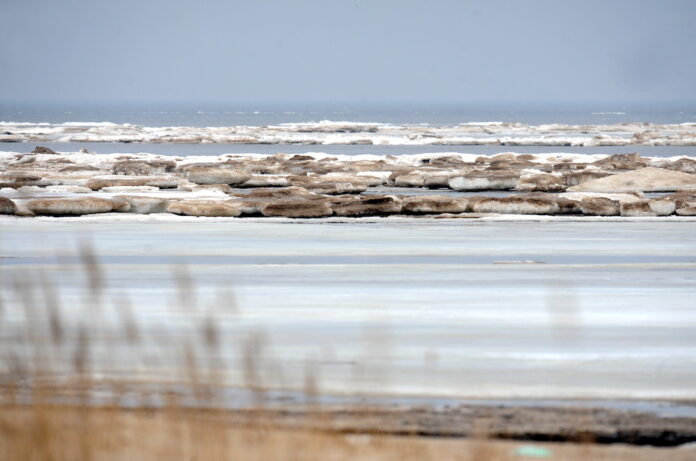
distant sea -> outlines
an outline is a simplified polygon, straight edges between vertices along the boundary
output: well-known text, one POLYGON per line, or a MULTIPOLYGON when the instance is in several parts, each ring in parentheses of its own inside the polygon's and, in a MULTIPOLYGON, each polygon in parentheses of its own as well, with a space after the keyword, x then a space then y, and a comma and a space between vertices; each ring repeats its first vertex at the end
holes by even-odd
POLYGON ((198 126, 271 125, 283 123, 315 122, 324 120, 408 124, 451 125, 468 122, 500 121, 533 124, 561 123, 566 124, 610 124, 626 122, 650 122, 662 124, 696 122, 696 107, 663 106, 659 107, 634 107, 618 105, 570 107, 512 106, 467 106, 445 105, 430 106, 400 105, 296 105, 276 106, 268 104, 245 105, 187 104, 81 104, 73 103, 51 104, 21 104, 0 102, 0 121, 11 122, 55 123, 74 122, 98 122, 127 123, 146 126, 198 126))

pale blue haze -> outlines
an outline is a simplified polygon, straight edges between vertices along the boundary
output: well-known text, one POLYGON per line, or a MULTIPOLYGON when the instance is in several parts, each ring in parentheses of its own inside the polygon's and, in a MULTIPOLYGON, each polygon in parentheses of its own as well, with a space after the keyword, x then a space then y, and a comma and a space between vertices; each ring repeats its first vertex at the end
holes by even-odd
POLYGON ((229 103, 235 102, 384 104, 388 103, 519 104, 547 105, 609 103, 694 106, 696 94, 696 2, 686 0, 644 1, 616 0, 552 1, 378 0, 374 1, 280 0, 235 1, 127 0, 3 0, 0 4, 0 102, 166 102, 229 103))

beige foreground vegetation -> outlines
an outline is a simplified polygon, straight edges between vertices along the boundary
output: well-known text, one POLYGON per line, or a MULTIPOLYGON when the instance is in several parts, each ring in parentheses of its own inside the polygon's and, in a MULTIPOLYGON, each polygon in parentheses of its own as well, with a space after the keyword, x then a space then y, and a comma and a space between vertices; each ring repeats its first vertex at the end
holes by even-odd
POLYGON ((538 443, 492 440, 478 437, 464 439, 346 433, 302 429, 296 430, 274 427, 272 422, 259 420, 240 425, 228 422, 228 412, 192 410, 174 406, 158 410, 33 405, 29 406, 3 406, 0 412, 0 460, 52 460, 57 461, 80 460, 237 460, 250 461, 295 460, 339 461, 348 460, 376 461, 443 460, 519 460, 523 459, 584 460, 694 460, 696 450, 688 448, 663 448, 565 443, 538 443))

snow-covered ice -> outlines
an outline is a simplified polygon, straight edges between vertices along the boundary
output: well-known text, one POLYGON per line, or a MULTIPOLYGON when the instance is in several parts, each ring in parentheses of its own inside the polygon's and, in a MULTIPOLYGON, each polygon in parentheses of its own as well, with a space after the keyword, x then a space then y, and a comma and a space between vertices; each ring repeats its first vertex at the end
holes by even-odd
POLYGON ((602 125, 578 125, 556 124, 533 125, 503 122, 472 122, 453 125, 439 125, 369 123, 342 121, 322 121, 310 123, 291 123, 263 126, 194 127, 190 126, 151 127, 128 124, 73 122, 59 124, 0 122, 0 141, 11 142, 83 142, 197 143, 345 145, 359 144, 428 146, 433 145, 586 146, 619 146, 636 145, 659 146, 696 146, 696 123, 668 124, 640 123, 622 123, 602 125))
POLYGON ((220 329, 228 383, 244 384, 239 344, 255 336, 263 343, 260 372, 265 385, 302 390, 307 366, 316 371, 321 391, 468 397, 538 397, 693 398, 696 379, 696 221, 660 218, 557 220, 545 217, 498 221, 493 216, 483 221, 398 218, 343 219, 333 218, 312 222, 281 219, 188 218, 163 215, 139 216, 144 222, 122 222, 124 214, 76 218, 0 218, 0 279, 3 284, 4 325, 20 325, 23 318, 17 297, 10 296, 6 284, 31 280, 41 273, 56 282, 64 316, 72 324, 118 323, 117 300, 129 299, 135 317, 144 333, 146 353, 134 355, 127 345, 113 342, 110 335, 92 337, 100 377, 119 373, 153 379, 170 378, 180 360, 181 342, 191 337, 209 315, 220 329), (88 284, 75 253, 83 242, 92 244, 104 272, 104 310, 90 308, 88 284), (177 286, 182 269, 192 281, 188 297, 194 305, 182 306, 177 286))

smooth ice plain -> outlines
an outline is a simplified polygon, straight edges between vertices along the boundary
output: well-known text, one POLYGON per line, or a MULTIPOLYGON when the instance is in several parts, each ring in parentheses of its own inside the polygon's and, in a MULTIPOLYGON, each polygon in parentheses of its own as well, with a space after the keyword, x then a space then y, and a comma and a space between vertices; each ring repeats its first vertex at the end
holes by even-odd
MULTIPOLYGON (((343 222, 231 220, 224 222, 128 222, 70 219, 21 220, 7 218, 0 222, 0 276, 3 285, 4 337, 11 340, 13 329, 22 327, 26 317, 8 286, 32 282, 39 274, 55 284, 62 314, 70 325, 89 325, 97 375, 176 381, 182 341, 194 337, 197 326, 212 318, 220 333, 220 363, 241 364, 251 343, 257 356, 256 384, 268 388, 303 390, 309 372, 321 393, 470 398, 560 398, 693 399, 696 379, 696 223, 690 221, 653 220, 597 222, 354 219, 343 222), (87 247, 97 255, 103 287, 98 309, 89 294, 90 280, 78 255, 87 247), (144 334, 138 352, 107 332, 119 330, 125 304, 144 334)), ((221 367, 227 385, 249 385, 240 365, 221 367)))

